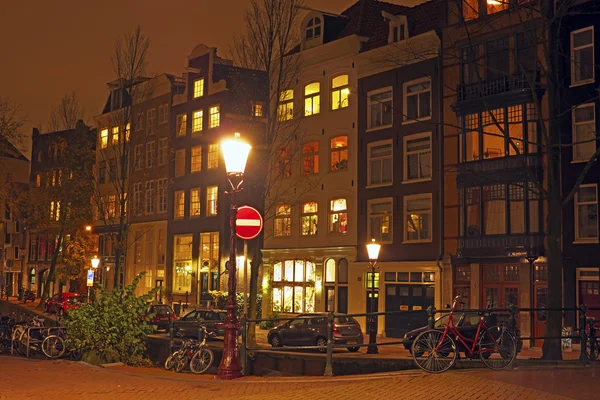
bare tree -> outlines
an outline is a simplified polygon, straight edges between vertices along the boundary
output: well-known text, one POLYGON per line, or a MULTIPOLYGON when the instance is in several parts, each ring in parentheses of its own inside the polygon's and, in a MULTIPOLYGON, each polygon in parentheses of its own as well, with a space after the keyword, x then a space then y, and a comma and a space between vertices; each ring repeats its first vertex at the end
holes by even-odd
POLYGON ((20 131, 24 124, 26 119, 21 110, 21 106, 12 102, 8 98, 0 96, 0 152, 8 151, 11 146, 10 145, 14 146, 18 149, 22 151, 25 144, 20 131))
POLYGON ((65 94, 61 99, 60 103, 56 106, 52 107, 50 112, 49 129, 52 131, 67 130, 75 128, 78 120, 84 120, 84 116, 85 112, 76 95, 75 90, 69 94, 65 94))

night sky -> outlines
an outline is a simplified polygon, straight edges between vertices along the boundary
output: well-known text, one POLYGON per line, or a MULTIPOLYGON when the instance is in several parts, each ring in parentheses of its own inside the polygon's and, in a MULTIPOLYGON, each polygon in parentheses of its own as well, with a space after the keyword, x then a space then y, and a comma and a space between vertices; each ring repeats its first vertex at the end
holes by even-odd
MULTIPOLYGON (((110 60, 115 39, 139 24, 151 41, 149 52, 149 70, 154 73, 166 72, 181 75, 187 56, 198 43, 217 47, 221 56, 227 56, 233 36, 243 30, 243 14, 249 0, 95 0, 30 0, 26 1, 2 1, 0 17, 0 45, 3 55, 0 62, 0 93, 21 105, 28 118, 22 132, 29 136, 33 126, 48 127, 48 115, 51 106, 58 103, 63 94, 75 91, 86 111, 85 122, 92 123, 92 117, 100 112, 106 97, 106 83, 114 78, 110 60)), ((308 6, 337 14, 352 4, 355 0, 308 0, 308 6)), ((387 0, 394 3, 409 5, 420 3, 424 0, 387 0)))

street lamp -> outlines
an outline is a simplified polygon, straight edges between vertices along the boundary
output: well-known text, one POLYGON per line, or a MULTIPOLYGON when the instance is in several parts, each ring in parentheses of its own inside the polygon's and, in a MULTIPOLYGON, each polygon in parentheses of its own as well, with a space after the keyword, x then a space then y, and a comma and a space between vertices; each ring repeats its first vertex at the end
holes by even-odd
MULTIPOLYGON (((91 260, 92 271, 93 271, 95 277, 96 270, 98 269, 100 261, 96 254, 91 260)), ((89 280, 87 284, 88 294, 88 304, 91 300, 91 296, 90 298, 91 290, 91 286, 89 280)))
POLYGON ((242 376, 237 340, 239 325, 237 317, 236 292, 236 236, 237 194, 241 189, 246 164, 251 146, 240 139, 239 133, 235 133, 234 138, 225 140, 220 145, 223 154, 227 176, 231 186, 229 193, 231 197, 230 208, 230 249, 228 268, 228 294, 226 307, 227 315, 224 324, 224 340, 223 353, 217 376, 218 379, 234 379, 242 376))
MULTIPOLYGON (((375 279, 376 263, 377 265, 381 245, 375 242, 375 239, 372 239, 372 242, 366 245, 369 259, 369 269, 371 272, 371 288, 370 309, 371 313, 375 313, 375 306, 376 302, 375 295, 375 279)), ((378 349, 376 343, 376 315, 371 315, 369 322, 369 342, 367 354, 378 354, 378 349)))

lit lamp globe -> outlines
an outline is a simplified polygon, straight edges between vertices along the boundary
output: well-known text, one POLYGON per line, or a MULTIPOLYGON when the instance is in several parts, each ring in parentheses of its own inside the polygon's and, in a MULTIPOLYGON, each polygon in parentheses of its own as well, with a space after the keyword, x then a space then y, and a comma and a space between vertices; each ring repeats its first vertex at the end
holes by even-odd
POLYGON ((96 256, 94 256, 91 261, 92 268, 94 269, 94 270, 98 268, 100 261, 100 259, 96 256))
POLYGON ((228 176, 242 176, 245 170, 247 159, 252 146, 240 139, 240 134, 236 132, 233 138, 224 140, 220 145, 224 158, 226 171, 228 176))
POLYGON ((375 239, 372 239, 372 242, 366 245, 369 259, 370 261, 374 261, 378 260, 379 253, 380 251, 381 245, 375 242, 375 239))

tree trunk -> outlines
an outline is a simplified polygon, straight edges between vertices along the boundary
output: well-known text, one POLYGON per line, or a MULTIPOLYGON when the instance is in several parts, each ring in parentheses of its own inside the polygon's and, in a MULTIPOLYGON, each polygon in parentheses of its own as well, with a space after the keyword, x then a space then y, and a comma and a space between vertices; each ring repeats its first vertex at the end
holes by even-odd
MULTIPOLYGON (((544 25, 548 27, 548 45, 546 53, 546 58, 548 75, 547 79, 548 115, 547 166, 546 170, 548 187, 547 240, 548 277, 548 309, 562 309, 562 283, 561 220, 562 210, 560 141, 559 110, 557 98, 559 94, 557 89, 559 82, 557 74, 557 33, 553 23, 554 13, 554 2, 545 1, 545 10, 541 18, 545 18, 544 25)), ((557 339, 545 339, 542 348, 542 359, 549 360, 562 360, 562 354, 560 337, 562 330, 562 311, 549 311, 546 325, 545 336, 557 339)))
POLYGON ((41 296, 39 305, 36 307, 39 309, 44 309, 46 300, 49 299, 50 285, 54 280, 56 265, 59 253, 62 246, 63 236, 62 230, 61 231, 55 244, 55 246, 51 261, 49 272, 44 285, 44 289, 41 296))

